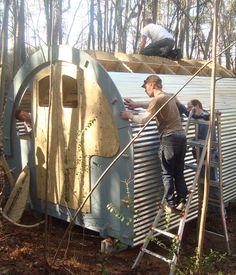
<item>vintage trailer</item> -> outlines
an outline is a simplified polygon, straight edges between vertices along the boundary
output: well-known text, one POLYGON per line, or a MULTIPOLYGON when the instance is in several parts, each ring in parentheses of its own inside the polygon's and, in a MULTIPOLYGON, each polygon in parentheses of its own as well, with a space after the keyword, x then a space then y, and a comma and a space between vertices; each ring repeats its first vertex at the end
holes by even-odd
MULTIPOLYGON (((96 183, 101 174, 139 130, 141 126, 120 119, 120 111, 125 110, 123 98, 128 97, 137 100, 149 100, 141 87, 146 75, 158 73, 162 79, 165 91, 175 93, 202 64, 184 61, 178 63, 158 57, 146 57, 137 55, 109 54, 94 52, 83 52, 67 46, 58 46, 53 48, 52 64, 48 57, 48 49, 42 49, 30 57, 18 72, 9 91, 4 113, 3 138, 4 153, 16 179, 27 163, 30 168, 30 187, 29 200, 32 208, 44 213, 45 205, 45 188, 47 183, 48 214, 69 221, 96 183), (32 132, 27 134, 19 130, 14 116, 16 109, 22 109, 32 114, 32 132)), ((103 237, 109 236, 119 239, 122 243, 133 246, 139 244, 143 239, 156 214, 157 206, 163 194, 160 165, 158 157, 159 138, 155 123, 153 121, 112 167, 89 198, 75 220, 76 224, 98 232, 103 237)), ((216 87, 216 108, 222 112, 222 133, 224 200, 229 201, 236 196, 236 179, 233 175, 236 165, 236 80, 232 73, 219 66, 217 70, 218 77, 216 87)), ((209 109, 210 95, 210 67, 208 66, 183 89, 178 97, 185 105, 189 99, 196 98, 201 100, 205 108, 209 109)), ((191 207, 188 221, 198 216, 198 202, 196 193, 191 207)), ((185 175, 189 186, 193 178, 193 172, 187 169, 185 175)), ((175 227, 178 219, 174 217, 171 227, 175 227)), ((187 153, 186 159, 191 159, 191 153, 187 153)))

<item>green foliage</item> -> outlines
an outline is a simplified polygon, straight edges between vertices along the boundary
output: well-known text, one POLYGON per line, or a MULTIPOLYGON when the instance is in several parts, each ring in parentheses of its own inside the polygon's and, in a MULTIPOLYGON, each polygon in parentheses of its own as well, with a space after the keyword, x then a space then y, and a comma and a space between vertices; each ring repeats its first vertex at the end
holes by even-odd
POLYGON ((172 258, 174 254, 178 254, 179 248, 180 248, 180 244, 178 236, 177 236, 173 239, 172 240, 171 247, 169 252, 170 256, 168 257, 172 258))
POLYGON ((218 270, 217 271, 216 265, 222 262, 226 256, 226 253, 221 253, 217 251, 210 250, 209 254, 204 256, 200 259, 197 253, 193 256, 191 257, 181 256, 176 272, 177 275, 195 275, 202 274, 200 275, 217 274, 222 274, 222 272, 218 270))
POLYGON ((107 261, 105 258, 101 263, 101 270, 100 271, 102 275, 106 275, 110 274, 106 266, 108 262, 107 261))
POLYGON ((170 226, 170 222, 171 218, 170 220, 171 214, 167 213, 166 212, 165 219, 166 223, 165 224, 165 230, 168 231, 170 226))
POLYGON ((81 130, 78 130, 77 135, 77 140, 79 149, 83 150, 82 149, 84 138, 85 132, 91 128, 96 121, 96 118, 94 118, 90 120, 89 121, 85 127, 81 130))
POLYGON ((86 158, 89 158, 89 156, 85 155, 84 150, 84 138, 86 131, 87 131, 93 126, 96 121, 96 118, 94 118, 90 120, 84 128, 84 129, 78 131, 77 134, 77 142, 76 142, 78 149, 78 153, 76 161, 73 164, 73 170, 76 166, 79 167, 78 171, 76 174, 80 176, 82 179, 84 172, 84 171, 88 171, 89 168, 86 161, 86 158))
POLYGON ((146 236, 145 241, 148 240, 154 242, 160 247, 166 250, 168 250, 168 247, 164 244, 165 243, 157 238, 158 237, 152 236, 146 236))
POLYGON ((132 217, 135 213, 135 211, 132 199, 130 194, 129 185, 129 181, 125 181, 126 187, 126 195, 128 195, 121 200, 121 201, 124 206, 130 210, 130 213, 128 217, 123 213, 115 206, 111 203, 107 204, 107 208, 110 213, 113 213, 116 218, 117 218, 127 226, 129 226, 132 222, 132 217))
POLYGON ((125 223, 127 227, 128 226, 132 223, 132 218, 130 217, 125 217, 125 215, 119 211, 120 210, 111 203, 110 202, 107 206, 107 210, 108 209, 110 213, 113 213, 115 217, 119 219, 120 221, 125 223))

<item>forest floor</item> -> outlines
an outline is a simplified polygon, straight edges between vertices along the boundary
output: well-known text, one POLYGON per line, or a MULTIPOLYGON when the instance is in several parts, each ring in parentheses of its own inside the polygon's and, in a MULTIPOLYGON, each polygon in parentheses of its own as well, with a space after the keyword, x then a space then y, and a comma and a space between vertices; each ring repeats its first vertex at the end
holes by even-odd
MULTIPOLYGON (((169 269, 166 263, 146 254, 144 256, 139 266, 134 270, 130 269, 139 251, 140 246, 123 250, 118 252, 113 252, 109 254, 101 253, 101 238, 96 232, 85 230, 78 226, 74 226, 70 235, 70 242, 64 241, 62 246, 54 262, 54 257, 61 239, 69 223, 53 218, 49 218, 48 225, 48 239, 46 243, 44 236, 45 226, 43 225, 33 228, 23 228, 12 225, 1 217, 0 220, 0 274, 105 274, 156 274, 168 274, 169 269)), ((225 243, 224 239, 213 235, 206 234, 205 238, 204 253, 205 253, 204 262, 200 271, 193 273, 193 258, 197 244, 196 221, 192 221, 186 224, 181 248, 181 252, 177 274, 236 274, 236 202, 230 206, 229 217, 229 225, 228 225, 232 255, 224 255, 225 249, 225 243), (209 252, 211 248, 214 252, 209 252)), ((26 211, 22 219, 21 223, 33 224, 41 218, 37 213, 30 211, 26 211)))

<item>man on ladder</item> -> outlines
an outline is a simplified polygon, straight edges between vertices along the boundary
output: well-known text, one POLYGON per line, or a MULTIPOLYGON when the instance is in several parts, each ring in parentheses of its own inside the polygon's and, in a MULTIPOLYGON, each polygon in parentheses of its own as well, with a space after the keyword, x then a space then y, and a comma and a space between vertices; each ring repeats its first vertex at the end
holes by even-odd
MULTIPOLYGON (((226 211, 225 204, 223 198, 222 168, 222 159, 221 144, 220 117, 221 115, 218 111, 216 114, 216 123, 212 129, 212 140, 214 143, 211 149, 210 177, 209 195, 207 219, 207 228, 210 228, 210 230, 207 229, 204 231, 213 234, 217 236, 224 237, 225 239, 228 254, 231 254, 228 232, 226 221, 226 211), (222 225, 222 232, 220 229, 219 219, 221 219, 222 225)), ((207 139, 207 136, 209 124, 208 123, 210 115, 207 111, 203 109, 202 104, 199 100, 193 99, 188 102, 187 107, 187 112, 184 112, 187 116, 190 111, 195 115, 191 116, 196 119, 199 119, 199 123, 195 123, 195 127, 197 127, 195 135, 195 141, 198 142, 198 145, 207 139), (205 124, 200 122, 205 120, 205 124)), ((199 156, 202 151, 202 147, 196 146, 198 147, 193 147, 194 151, 193 155, 197 162, 199 162, 199 156)), ((199 202, 201 206, 203 192, 203 186, 200 180, 198 189, 200 200, 199 202)), ((205 175, 205 166, 203 165, 200 175, 200 178, 203 179, 205 175)))
POLYGON ((164 107, 163 105, 170 99, 172 95, 164 92, 162 89, 162 80, 156 75, 149 75, 142 86, 145 90, 145 91, 152 99, 149 104, 141 102, 135 102, 127 98, 125 104, 130 108, 135 108, 139 107, 146 108, 146 112, 142 115, 133 115, 130 111, 121 112, 121 119, 129 119, 136 123, 145 124, 152 115, 160 109, 160 111, 156 117, 157 126, 160 136, 160 156, 162 171, 162 175, 165 192, 165 211, 169 214, 176 210, 183 210, 186 202, 187 189, 184 177, 184 161, 186 150, 186 134, 182 126, 181 119, 178 107, 180 104, 176 98, 171 99, 164 107), (175 190, 177 195, 175 198, 175 190))
MULTIPOLYGON (((139 253, 132 267, 132 269, 136 267, 145 253, 149 254, 166 262, 170 265, 170 274, 175 274, 175 267, 177 262, 180 245, 183 235, 184 228, 190 206, 199 178, 205 159, 207 148, 207 143, 205 142, 200 155, 198 164, 191 188, 189 190, 189 195, 185 207, 183 202, 179 202, 176 210, 180 210, 180 219, 177 234, 170 233, 168 228, 165 230, 160 229, 158 225, 164 210, 161 204, 153 223, 146 237, 139 253), (154 234, 158 233, 171 239, 173 247, 171 257, 166 257, 150 250, 147 247, 154 234)), ((130 119, 135 122, 140 123, 144 123, 146 117, 149 117, 155 105, 157 109, 154 109, 153 113, 155 113, 159 110, 157 117, 158 128, 161 135, 161 161, 165 160, 162 156, 166 157, 170 156, 169 151, 164 147, 172 145, 165 138, 163 143, 163 132, 159 130, 162 129, 161 124, 162 120, 170 118, 177 121, 167 113, 161 112, 163 108, 167 106, 171 101, 161 101, 162 97, 161 96, 159 103, 162 105, 158 106, 156 99, 163 94, 161 82, 156 78, 157 85, 159 92, 157 93, 151 89, 152 85, 148 84, 149 78, 147 78, 144 82, 143 86, 150 97, 155 97, 148 105, 144 103, 134 102, 130 100, 126 100, 126 105, 131 108, 140 107, 147 107, 146 113, 142 116, 135 116, 128 112, 121 113, 121 117, 125 119, 130 119), (166 103, 167 105, 163 106, 166 103)), ((172 110, 168 109, 169 112, 174 110, 178 120, 179 113, 182 113, 184 108, 186 114, 189 118, 186 127, 185 134, 188 130, 193 112, 187 112, 186 108, 175 99, 172 102, 172 110)), ((162 202, 166 199, 168 203, 168 189, 165 189, 165 193, 162 202)), ((209 130, 205 138, 208 140, 209 130)), ((165 173, 165 168, 162 162, 162 167, 165 173)), ((168 204, 165 209, 166 210, 170 208, 168 204)), ((182 147, 185 153, 186 147, 182 147)), ((179 198, 178 190, 176 190, 177 195, 179 198)), ((163 182, 165 179, 165 175, 163 175, 163 182)), ((178 132, 176 133, 182 133, 183 130, 178 132)), ((151 79, 155 82, 155 78, 151 79)), ((173 211, 167 212, 169 214, 173 211)), ((201 118, 195 116, 195 118, 201 118)), ((164 137, 168 137, 168 135, 164 137)))
MULTIPOLYGON (((202 104, 198 99, 191 99, 187 104, 187 108, 188 112, 193 111, 193 118, 198 119, 202 119, 208 121, 209 121, 209 113, 205 110, 203 109, 202 104)), ((198 140, 206 140, 208 129, 208 124, 198 124, 198 128, 197 135, 195 138, 198 140)), ((219 189, 213 186, 210 186, 210 194, 209 192, 210 197, 215 198, 215 199, 219 200, 219 189)), ((210 169, 210 179, 213 181, 218 181, 218 177, 217 168, 211 166, 210 169)), ((216 147, 215 147, 211 149, 211 161, 216 162, 218 162, 218 151, 216 147)), ((219 216, 220 212, 218 207, 211 206, 211 204, 208 205, 208 209, 210 212, 210 214, 214 215, 219 216)), ((193 151, 193 156, 197 161, 199 157, 197 153, 198 148, 194 147, 192 153, 193 151)), ((212 136, 212 141, 216 143, 216 130, 214 126, 212 136)), ((201 172, 201 178, 204 178, 204 165, 203 168, 201 172)))

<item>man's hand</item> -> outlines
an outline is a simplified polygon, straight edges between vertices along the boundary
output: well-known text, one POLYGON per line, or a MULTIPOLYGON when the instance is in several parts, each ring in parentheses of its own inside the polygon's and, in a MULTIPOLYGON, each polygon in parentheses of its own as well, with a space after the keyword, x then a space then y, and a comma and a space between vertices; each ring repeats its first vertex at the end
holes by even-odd
POLYGON ((132 99, 126 98, 124 99, 124 103, 126 106, 127 107, 130 109, 134 109, 134 108, 138 107, 136 101, 135 103, 132 99))
POLYGON ((120 113, 120 117, 125 120, 133 119, 132 118, 133 116, 131 112, 127 111, 121 111, 120 113))

